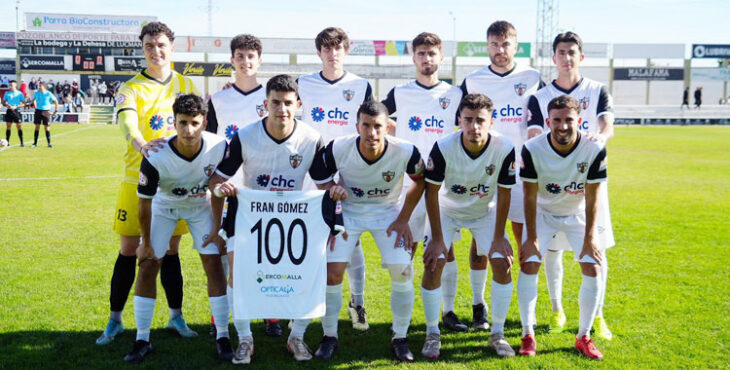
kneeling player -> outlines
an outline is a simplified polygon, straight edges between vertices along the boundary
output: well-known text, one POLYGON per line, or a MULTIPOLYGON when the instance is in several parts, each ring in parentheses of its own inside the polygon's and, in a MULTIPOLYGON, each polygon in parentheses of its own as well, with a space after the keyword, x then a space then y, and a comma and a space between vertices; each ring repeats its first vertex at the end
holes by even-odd
POLYGON ((543 254, 547 252, 550 240, 559 232, 564 233, 581 267, 582 281, 579 296, 580 318, 575 348, 589 358, 601 360, 603 356, 593 344, 590 334, 600 296, 601 253, 597 244, 597 229, 603 227, 597 221, 598 195, 601 183, 606 181, 606 151, 601 143, 590 140, 579 132, 580 102, 574 98, 565 95, 552 99, 548 105, 548 120, 551 130, 526 142, 522 150, 522 163, 520 175, 524 183, 524 203, 527 233, 520 250, 520 262, 521 270, 518 282, 518 295, 523 332, 520 355, 534 356, 537 352, 532 324, 535 319, 535 306, 537 298, 537 277, 543 254))
POLYGON ((132 351, 123 358, 128 362, 139 364, 152 349, 149 338, 156 298, 156 278, 178 220, 185 220, 193 238, 194 247, 198 250, 208 279, 208 292, 211 310, 218 326, 217 339, 218 354, 221 359, 230 360, 233 356, 227 331, 229 315, 225 281, 220 254, 226 252, 223 244, 206 242, 219 228, 214 224, 209 202, 206 198, 209 179, 219 162, 223 159, 227 145, 224 139, 205 131, 206 106, 201 98, 191 94, 178 97, 173 106, 177 135, 171 136, 164 147, 157 152, 150 152, 149 157, 142 160, 138 187, 139 205, 139 220, 142 232, 142 242, 137 251, 139 271, 135 288, 134 307, 137 329, 137 336, 132 351))
POLYGON ((423 191, 423 162, 417 148, 411 143, 386 135, 389 129, 387 108, 380 102, 366 101, 358 110, 356 127, 359 134, 337 138, 330 142, 321 156, 317 156, 312 179, 318 184, 327 184, 335 200, 342 200, 343 214, 349 239, 338 238, 334 247, 327 253, 328 271, 326 302, 326 313, 322 320, 324 338, 315 356, 322 359, 330 358, 338 347, 338 318, 342 303, 341 287, 344 271, 361 234, 367 231, 371 233, 381 254, 382 265, 389 270, 392 284, 391 301, 394 334, 391 345, 397 359, 403 361, 413 361, 413 356, 407 346, 406 335, 411 319, 414 301, 412 262, 412 236, 407 223, 423 191), (402 209, 398 210, 398 200, 402 187, 404 174, 408 174, 414 182, 409 189, 402 209), (335 185, 332 179, 338 172, 340 176, 339 185, 335 185))
POLYGON ((492 112, 494 108, 492 101, 482 94, 468 94, 462 100, 459 107, 459 121, 461 130, 437 141, 431 150, 426 170, 426 203, 430 227, 427 234, 428 243, 424 255, 424 272, 421 289, 427 328, 427 337, 422 350, 423 356, 436 359, 440 353, 439 309, 442 297, 441 278, 446 256, 454 234, 465 228, 470 230, 478 246, 477 255, 488 256, 493 268, 492 295, 492 333, 489 343, 501 357, 514 357, 514 351, 504 339, 504 325, 512 294, 511 268, 513 252, 504 231, 510 204, 511 187, 515 186, 515 172, 514 167, 515 153, 513 144, 503 136, 490 132, 493 124, 492 112), (496 212, 492 201, 498 192, 496 212), (486 245, 491 245, 491 249, 487 252, 486 245))

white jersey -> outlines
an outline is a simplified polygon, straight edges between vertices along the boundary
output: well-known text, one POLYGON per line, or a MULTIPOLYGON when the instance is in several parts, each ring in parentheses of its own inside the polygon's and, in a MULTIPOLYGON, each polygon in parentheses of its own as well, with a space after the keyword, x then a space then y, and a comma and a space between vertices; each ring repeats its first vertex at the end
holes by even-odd
POLYGON ((342 202, 346 218, 352 217, 361 220, 381 220, 384 214, 390 215, 399 213, 398 200, 403 187, 403 178, 405 174, 418 177, 422 174, 424 168, 420 153, 414 145, 391 136, 386 136, 386 147, 380 158, 373 162, 367 161, 359 151, 359 136, 352 135, 333 140, 326 148, 323 154, 317 158, 312 176, 315 183, 320 184, 331 181, 337 172, 340 176, 339 185, 345 188, 348 194, 347 199, 342 202))
POLYGON ((208 187, 209 178, 213 175, 216 167, 222 160, 226 152, 226 142, 223 138, 208 132, 202 132, 202 145, 200 151, 191 159, 185 158, 172 146, 172 141, 177 139, 177 135, 169 136, 161 149, 156 152, 150 151, 148 158, 143 158, 140 170, 138 188, 138 194, 140 198, 153 199, 153 204, 159 207, 169 208, 202 207, 207 203, 208 187))
POLYGON ((347 72, 339 79, 335 81, 330 81, 324 78, 321 72, 311 74, 298 77, 298 92, 302 105, 302 119, 312 123, 313 127, 321 134, 326 143, 335 138, 356 133, 357 112, 361 104, 367 100, 372 100, 372 89, 368 81, 352 73, 347 72))
POLYGON ((598 116, 613 112, 613 106, 612 97, 604 85, 596 81, 583 77, 574 87, 569 90, 564 90, 557 85, 555 81, 539 90, 531 97, 528 105, 529 109, 529 125, 539 125, 543 126, 547 123, 548 113, 547 107, 550 101, 558 96, 567 95, 572 97, 579 101, 581 109, 579 116, 581 119, 580 130, 594 135, 599 133, 598 116))
POLYGON ((297 192, 276 192, 239 189, 237 197, 239 206, 236 216, 236 227, 234 273, 234 316, 238 319, 255 319, 266 318, 309 319, 323 316, 326 310, 325 299, 327 272, 326 248, 329 234, 336 235, 344 230, 341 209, 324 191, 297 192))
POLYGON ((489 65, 469 74, 464 80, 461 87, 465 93, 481 93, 490 98, 494 104, 494 110, 493 114, 494 122, 493 130, 507 137, 515 146, 517 157, 527 137, 527 109, 529 97, 537 91, 542 84, 539 72, 529 67, 516 64, 512 70, 504 74, 495 73, 489 65))
POLYGON ((607 160, 605 148, 602 144, 588 139, 580 134, 574 148, 566 155, 559 154, 553 147, 550 141, 550 131, 526 141, 522 151, 522 163, 520 171, 520 176, 524 182, 538 183, 537 204, 539 209, 552 215, 565 216, 578 214, 585 211, 585 184, 603 182, 607 180, 607 160))
POLYGON ((235 185, 258 190, 281 191, 301 190, 306 175, 310 170, 316 153, 322 148, 323 144, 321 137, 316 131, 304 122, 296 120, 294 129, 290 136, 280 141, 275 140, 265 129, 265 119, 240 129, 229 145, 229 149, 225 157, 216 170, 218 174, 227 179, 231 178, 240 167, 244 172, 243 183, 235 185))
POLYGON ((437 141, 434 145, 426 165, 426 182, 442 186, 439 192, 439 202, 441 211, 450 217, 460 220, 470 220, 485 217, 497 192, 497 186, 505 188, 512 188, 515 184, 515 154, 514 147, 508 139, 496 133, 491 133, 483 151, 475 156, 465 150, 462 140, 463 132, 459 131, 437 141))

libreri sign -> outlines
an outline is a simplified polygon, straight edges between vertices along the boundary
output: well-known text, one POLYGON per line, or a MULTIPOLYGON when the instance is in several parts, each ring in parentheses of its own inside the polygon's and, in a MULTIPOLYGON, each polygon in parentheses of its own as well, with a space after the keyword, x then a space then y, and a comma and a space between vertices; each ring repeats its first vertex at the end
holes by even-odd
POLYGON ((26 19, 26 29, 29 30, 91 32, 103 31, 106 32, 129 33, 139 33, 142 27, 148 23, 158 19, 154 16, 130 16, 108 15, 72 14, 49 13, 25 13, 26 19))

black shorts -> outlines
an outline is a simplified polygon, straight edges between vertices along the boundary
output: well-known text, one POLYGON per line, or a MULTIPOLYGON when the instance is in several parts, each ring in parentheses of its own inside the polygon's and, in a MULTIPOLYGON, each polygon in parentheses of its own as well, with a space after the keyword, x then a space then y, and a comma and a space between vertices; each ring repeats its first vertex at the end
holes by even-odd
POLYGON ((227 206, 226 217, 223 219, 221 228, 226 232, 226 237, 229 238, 233 237, 235 232, 235 223, 236 215, 238 204, 237 197, 226 197, 227 206))
POLYGON ((8 109, 5 114, 5 122, 10 123, 21 123, 22 121, 22 116, 20 112, 16 109, 12 110, 8 109))
POLYGON ((51 115, 50 111, 46 110, 36 110, 34 116, 34 124, 38 124, 49 125, 51 115))

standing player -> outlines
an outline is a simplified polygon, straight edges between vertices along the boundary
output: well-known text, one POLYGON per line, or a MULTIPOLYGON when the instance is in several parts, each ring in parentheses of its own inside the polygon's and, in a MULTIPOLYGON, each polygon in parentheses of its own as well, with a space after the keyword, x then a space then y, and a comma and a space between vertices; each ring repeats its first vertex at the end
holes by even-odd
POLYGON ((413 310, 414 296, 412 262, 412 237, 408 224, 411 214, 423 192, 423 162, 417 147, 410 143, 387 135, 389 128, 387 108, 381 102, 367 101, 358 110, 356 127, 359 134, 337 138, 330 142, 321 156, 317 156, 317 160, 312 178, 317 184, 325 184, 330 190, 334 200, 341 200, 348 239, 338 238, 336 245, 327 252, 327 272, 326 313, 322 320, 324 335, 319 348, 315 354, 320 359, 329 359, 338 348, 338 318, 342 303, 342 280, 347 264, 352 257, 352 253, 361 234, 367 231, 371 233, 380 252, 382 266, 388 269, 391 277, 391 309, 393 317, 391 346, 397 359, 401 361, 413 361, 413 356, 408 348, 406 336, 413 310), (403 206, 399 210, 399 197, 403 187, 403 178, 406 173, 414 181, 408 190, 403 206), (336 173, 340 174, 337 186, 333 180, 336 173))
MULTIPOLYGON (((174 34, 163 22, 149 22, 141 31, 140 38, 148 67, 129 80, 121 87, 117 100, 117 120, 127 142, 127 149, 124 156, 125 174, 118 197, 113 231, 120 235, 121 245, 111 280, 110 297, 110 318, 104 332, 95 342, 100 345, 107 344, 123 331, 122 312, 135 277, 136 250, 140 243, 141 232, 137 214, 138 206, 137 186, 139 175, 139 168, 143 155, 151 146, 150 140, 171 136, 175 131, 172 107, 176 95, 195 92, 192 81, 171 69, 174 34)), ((170 240, 170 248, 161 265, 160 274, 170 310, 170 320, 168 327, 175 330, 184 337, 194 337, 198 334, 188 327, 182 315, 183 283, 179 258, 177 252, 181 235, 187 232, 185 224, 180 221, 170 240)))
POLYGON ((190 229, 193 240, 193 246, 199 253, 207 278, 207 287, 211 311, 218 326, 217 349, 219 358, 230 361, 234 355, 228 337, 228 300, 226 296, 226 286, 220 254, 226 252, 222 240, 208 237, 217 233, 218 225, 214 224, 209 200, 208 183, 216 165, 222 160, 227 148, 226 140, 205 131, 205 118, 207 111, 204 101, 197 95, 179 95, 173 105, 175 134, 169 138, 163 148, 143 159, 140 168, 138 188, 139 204, 139 220, 142 233, 142 242, 136 252, 140 268, 135 287, 134 306, 137 334, 132 351, 125 356, 124 360, 131 363, 140 363, 152 349, 150 342, 150 332, 156 300, 156 280, 162 260, 170 247, 169 242, 179 220, 185 220, 190 229))
MULTIPOLYGON (((237 186, 258 190, 283 191, 301 190, 307 173, 311 173, 311 168, 316 154, 323 146, 321 135, 305 123, 295 119, 295 114, 300 105, 297 95, 297 84, 291 76, 279 75, 271 78, 267 83, 265 109, 269 112, 268 116, 239 130, 230 143, 229 153, 219 165, 210 183, 212 188, 216 188, 227 197, 235 196, 237 186), (242 182, 237 184, 229 181, 240 168, 243 173, 242 182)), ((253 338, 250 328, 250 320, 238 320, 234 314, 234 322, 239 338, 239 345, 232 360, 234 364, 250 363, 254 350, 253 338)), ((313 355, 303 340, 304 333, 310 320, 295 320, 287 342, 287 347, 297 361, 310 360, 313 355)), ((232 296, 234 257, 233 243, 228 243, 229 277, 229 296, 232 296)), ((223 206, 223 199, 215 197, 212 201, 214 222, 220 226, 223 206)), ((230 210, 223 228, 232 236, 235 223, 235 213, 230 210)), ((219 238, 217 234, 213 238, 219 238)))
MULTIPOLYGON (((542 125, 548 114, 547 106, 552 99, 565 94, 578 100, 581 105, 579 130, 605 145, 608 140, 613 137, 613 128, 614 118, 611 95, 603 84, 581 76, 578 68, 584 57, 581 38, 573 32, 566 32, 556 36, 553 43, 553 60, 558 70, 558 78, 534 94, 529 101, 530 125, 542 125)), ((552 316, 550 322, 550 331, 558 333, 563 331, 566 320, 562 305, 563 256, 562 249, 569 249, 565 236, 561 233, 551 242, 545 257, 545 270, 552 307, 552 316)), ((608 201, 608 189, 606 184, 599 195, 598 220, 604 227, 597 230, 602 262, 602 281, 601 297, 597 311, 595 322, 597 336, 609 340, 613 337, 603 317, 603 313, 608 267, 605 250, 615 245, 613 234, 608 201)))
POLYGON ((7 109, 5 114, 6 130, 6 138, 9 146, 12 124, 15 123, 21 147, 24 147, 23 138, 23 134, 21 124, 22 120, 22 116, 19 110, 20 108, 24 107, 25 97, 21 92, 17 90, 17 82, 14 80, 10 80, 10 90, 6 92, 3 98, 3 104, 7 109))
MULTIPOLYGON (((487 31, 487 47, 491 64, 472 73, 465 78, 461 86, 464 93, 482 93, 493 101, 495 109, 492 115, 495 119, 493 130, 508 138, 515 147, 518 162, 521 148, 525 140, 540 133, 542 127, 534 128, 527 125, 527 105, 529 96, 538 90, 542 84, 539 72, 527 66, 518 65, 514 60, 518 46, 516 29, 511 23, 504 21, 496 21, 490 25, 487 31)), ((471 276, 473 293, 474 317, 486 319, 486 315, 483 296, 487 275, 487 258, 476 256, 476 247, 472 239, 471 258, 472 267, 471 276)), ((509 215, 515 240, 519 244, 522 239, 522 231, 524 220, 521 187, 519 180, 513 190, 509 215)), ((484 321, 484 329, 488 328, 488 324, 484 321)))
POLYGON ((46 84, 41 82, 39 90, 34 93, 32 100, 33 107, 35 108, 34 119, 35 128, 34 133, 34 142, 32 147, 37 147, 40 125, 44 126, 48 147, 52 147, 50 131, 50 119, 57 114, 58 106, 58 102, 53 93, 48 90, 46 84), (54 112, 50 113, 51 104, 54 104, 54 112))
POLYGON ((522 150, 522 161, 520 173, 524 184, 524 202, 527 231, 519 252, 521 269, 518 282, 518 297, 523 334, 519 355, 534 356, 536 352, 534 329, 538 273, 542 257, 547 251, 550 240, 559 232, 564 233, 582 270, 582 281, 579 297, 580 317, 575 346, 583 355, 593 359, 602 359, 603 356, 593 344, 590 333, 600 299, 602 259, 596 231, 603 227, 598 218, 598 200, 601 183, 606 181, 606 150, 602 143, 591 140, 579 132, 580 116, 580 101, 564 95, 551 100, 548 106, 548 122, 552 130, 526 142, 522 150))
MULTIPOLYGON (((323 64, 322 71, 302 76, 298 79, 300 96, 302 104, 302 116, 313 123, 313 127, 321 134, 326 143, 338 137, 356 133, 357 111, 363 102, 373 100, 372 89, 368 81, 354 74, 344 70, 344 60, 349 52, 350 41, 344 30, 334 27, 329 27, 320 32, 315 39, 317 53, 323 64)), ((369 328, 364 307, 365 263, 363 251, 358 242, 347 269, 350 280, 351 299, 348 305, 348 310, 354 329, 364 331, 369 328)))
POLYGON ((452 133, 434 144, 429 156, 426 173, 426 205, 429 215, 428 244, 424 253, 424 272, 421 290, 426 318, 427 336, 422 352, 425 357, 438 358, 441 346, 438 319, 441 297, 441 275, 445 262, 445 257, 453 247, 451 243, 452 237, 467 227, 477 241, 478 255, 488 256, 493 268, 492 295, 492 331, 489 344, 501 357, 514 357, 514 352, 504 338, 504 326, 512 295, 511 265, 513 251, 505 235, 505 225, 509 209, 511 188, 515 185, 514 148, 511 142, 501 135, 489 132, 493 124, 491 99, 479 94, 469 94, 464 97, 459 106, 461 131, 452 133), (498 203, 495 210, 492 202, 496 194, 498 203), (492 246, 488 251, 486 245, 492 246))
MULTIPOLYGON (((415 144, 421 153, 429 153, 437 139, 447 136, 455 130, 455 122, 458 104, 462 96, 461 90, 445 82, 439 81, 438 70, 443 59, 441 39, 436 34, 424 32, 420 34, 412 41, 413 61, 417 70, 417 79, 392 89, 383 102, 386 106, 390 114, 396 113, 397 120, 400 124, 395 127, 395 136, 415 144)), ((454 311, 453 305, 456 293, 458 268, 453 253, 453 249, 449 249, 446 265, 444 269, 444 306, 443 322, 450 329, 456 331, 467 331, 468 327, 460 322, 454 311)), ((409 224, 416 243, 425 239, 426 212, 425 201, 422 199, 414 211, 409 224)), ((405 185, 411 185, 410 178, 406 176, 405 185)))

